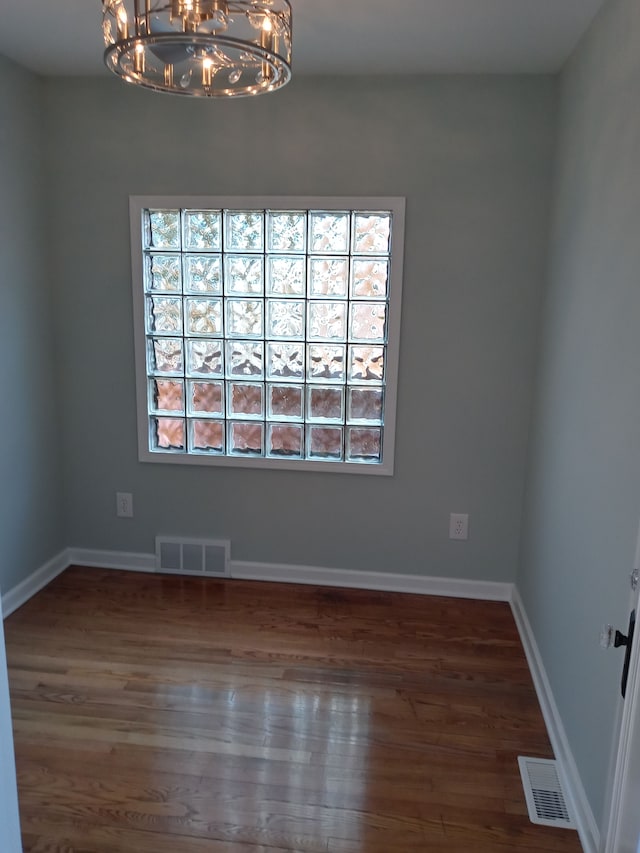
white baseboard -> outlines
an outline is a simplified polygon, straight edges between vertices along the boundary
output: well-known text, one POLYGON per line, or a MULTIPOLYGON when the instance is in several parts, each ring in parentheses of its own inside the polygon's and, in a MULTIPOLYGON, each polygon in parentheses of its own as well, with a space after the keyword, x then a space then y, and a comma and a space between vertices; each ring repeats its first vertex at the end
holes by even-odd
POLYGON ((2 595, 2 613, 5 618, 21 606, 68 567, 68 549, 65 549, 47 562, 18 584, 2 595))
POLYGON ((14 587, 2 594, 2 614, 4 619, 24 604, 33 596, 71 565, 116 569, 143 572, 155 572, 155 554, 150 554, 75 548, 66 548, 14 587))
MULTIPOLYGON (((300 565, 229 560, 229 578, 240 580, 255 580, 389 591, 501 601, 511 601, 512 584, 486 581, 478 581, 350 570, 300 565)), ((125 570, 151 572, 157 571, 155 554, 135 553, 69 548, 69 564, 125 570)))
POLYGON ((69 557, 68 566, 73 565, 141 572, 156 572, 156 558, 154 553, 145 553, 101 550, 72 547, 66 550, 69 557))
POLYGON ((512 610, 524 649, 557 764, 559 774, 576 823, 584 853, 597 853, 600 849, 600 833, 577 768, 536 640, 521 598, 514 585, 511 603, 512 610))
POLYGON ((231 560, 230 565, 230 576, 235 579, 257 580, 386 591, 476 599, 507 601, 511 599, 512 584, 486 581, 475 581, 469 580, 351 570, 284 564, 277 564, 231 560))
MULTIPOLYGON (((496 582, 360 571, 286 564, 237 561, 229 562, 230 578, 365 589, 487 600, 511 601, 512 584, 496 582)), ((63 571, 72 565, 152 573, 156 571, 156 555, 151 553, 126 552, 70 547, 61 552, 23 581, 2 596, 3 616, 9 615, 63 571)))

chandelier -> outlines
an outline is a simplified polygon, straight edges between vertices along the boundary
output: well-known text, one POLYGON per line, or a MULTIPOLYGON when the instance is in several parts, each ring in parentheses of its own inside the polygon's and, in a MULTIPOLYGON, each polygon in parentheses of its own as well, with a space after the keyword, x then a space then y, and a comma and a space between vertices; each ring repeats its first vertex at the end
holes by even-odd
POLYGON ((162 92, 205 97, 227 97, 255 95, 274 90, 286 84, 291 76, 292 15, 289 0, 103 0, 104 61, 108 68, 127 82, 162 92))

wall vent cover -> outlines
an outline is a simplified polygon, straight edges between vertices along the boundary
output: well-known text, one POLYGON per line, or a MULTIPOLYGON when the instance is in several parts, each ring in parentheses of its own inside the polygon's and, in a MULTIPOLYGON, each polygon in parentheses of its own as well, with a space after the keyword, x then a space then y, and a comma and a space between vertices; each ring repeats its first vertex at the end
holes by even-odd
POLYGON ((229 576, 230 548, 230 540, 213 540, 156 536, 156 571, 166 573, 222 577, 229 576))
POLYGON ((530 819, 532 823, 571 829, 576 829, 575 822, 570 814, 558 774, 555 760, 533 758, 518 756, 518 762, 530 819))

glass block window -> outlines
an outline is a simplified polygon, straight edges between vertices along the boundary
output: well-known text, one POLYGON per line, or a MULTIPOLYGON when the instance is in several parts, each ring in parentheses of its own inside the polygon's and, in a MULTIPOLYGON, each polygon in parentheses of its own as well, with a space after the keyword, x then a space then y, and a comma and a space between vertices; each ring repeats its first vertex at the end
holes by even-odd
POLYGON ((312 205, 301 200, 189 199, 131 199, 138 368, 138 410, 141 459, 188 462, 192 464, 231 464, 391 473, 392 469, 404 205, 399 199, 318 200, 312 205))

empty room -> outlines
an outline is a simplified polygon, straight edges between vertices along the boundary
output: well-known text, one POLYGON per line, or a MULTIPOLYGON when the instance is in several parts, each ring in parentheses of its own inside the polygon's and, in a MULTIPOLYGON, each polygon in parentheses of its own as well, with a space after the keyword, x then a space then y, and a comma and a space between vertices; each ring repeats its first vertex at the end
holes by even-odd
POLYGON ((0 470, 0 849, 4 853, 315 853, 510 852, 637 853, 640 849, 640 655, 633 641, 640 561, 640 240, 640 7, 636 0, 396 0, 89 0, 0 2, 0 349, 3 365, 0 470))

